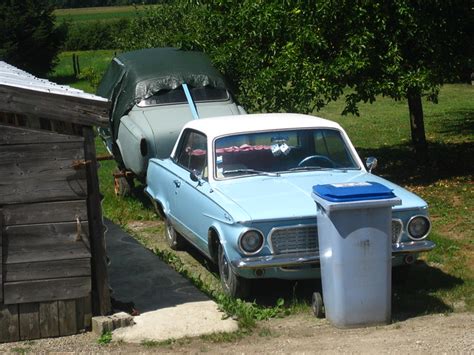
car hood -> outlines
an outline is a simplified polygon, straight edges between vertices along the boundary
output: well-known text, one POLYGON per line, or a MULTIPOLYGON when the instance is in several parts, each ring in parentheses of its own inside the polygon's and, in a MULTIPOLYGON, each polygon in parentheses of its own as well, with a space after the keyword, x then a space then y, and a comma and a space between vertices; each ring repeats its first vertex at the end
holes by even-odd
POLYGON ((315 215, 316 208, 315 203, 311 195, 313 186, 319 184, 356 182, 378 182, 393 190, 394 194, 402 200, 402 204, 394 207, 394 210, 418 208, 426 207, 426 202, 414 194, 401 187, 375 175, 360 171, 334 172, 322 171, 320 172, 301 172, 285 174, 278 176, 251 176, 216 182, 215 189, 232 201, 247 213, 252 220, 307 218, 315 215))

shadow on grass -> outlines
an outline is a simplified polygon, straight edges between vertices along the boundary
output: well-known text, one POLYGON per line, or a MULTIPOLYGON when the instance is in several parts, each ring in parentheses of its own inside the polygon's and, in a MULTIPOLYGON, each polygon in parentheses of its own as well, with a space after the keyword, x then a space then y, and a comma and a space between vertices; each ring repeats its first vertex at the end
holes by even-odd
MULTIPOLYGON (((450 111, 450 116, 459 118, 447 124, 443 124, 443 127, 439 129, 439 132, 445 134, 459 136, 472 136, 474 133, 474 112, 466 110, 459 110, 455 111, 450 111)), ((439 117, 439 122, 444 122, 443 117, 439 117)), ((437 117, 434 114, 433 117, 437 117)))
MULTIPOLYGON (((394 268, 392 275, 392 318, 395 322, 418 316, 435 313, 447 313, 453 311, 452 307, 439 298, 433 295, 435 292, 449 290, 463 284, 463 280, 448 274, 437 268, 428 266, 425 262, 420 261, 413 266, 394 268)), ((264 306, 274 306, 279 298, 283 298, 286 304, 305 303, 310 305, 313 292, 322 290, 321 279, 297 281, 263 279, 254 282, 251 299, 264 306)))
POLYGON ((443 302, 441 299, 433 295, 436 291, 449 290, 465 283, 462 279, 450 275, 435 267, 428 266, 425 262, 420 261, 410 267, 394 268, 393 273, 392 300, 392 316, 393 320, 403 320, 413 317, 433 313, 445 313, 453 311, 452 307, 443 302))
POLYGON ((50 79, 51 81, 61 85, 71 85, 75 83, 77 83, 78 80, 76 76, 74 75, 64 75, 62 76, 53 76, 49 77, 49 81, 50 79))
POLYGON ((429 156, 428 161, 418 158, 410 144, 382 147, 375 149, 358 149, 359 154, 363 161, 365 161, 365 157, 374 156, 378 158, 379 162, 379 167, 373 172, 399 184, 410 184, 414 183, 423 185, 427 185, 443 179, 468 176, 474 174, 474 166, 471 162, 474 155, 474 143, 449 143, 429 142, 428 152, 429 156))

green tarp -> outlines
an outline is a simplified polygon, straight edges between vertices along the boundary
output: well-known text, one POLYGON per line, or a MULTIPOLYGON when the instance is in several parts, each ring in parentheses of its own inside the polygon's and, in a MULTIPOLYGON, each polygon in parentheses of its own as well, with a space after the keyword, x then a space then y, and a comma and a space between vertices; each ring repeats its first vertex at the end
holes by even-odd
POLYGON ((113 139, 116 139, 120 120, 136 103, 155 94, 161 90, 175 89, 185 83, 192 87, 198 87, 211 86, 217 88, 228 89, 225 79, 213 66, 210 60, 203 52, 184 51, 173 48, 152 48, 118 54, 111 62, 97 90, 97 94, 112 101, 111 118, 110 116, 113 139))

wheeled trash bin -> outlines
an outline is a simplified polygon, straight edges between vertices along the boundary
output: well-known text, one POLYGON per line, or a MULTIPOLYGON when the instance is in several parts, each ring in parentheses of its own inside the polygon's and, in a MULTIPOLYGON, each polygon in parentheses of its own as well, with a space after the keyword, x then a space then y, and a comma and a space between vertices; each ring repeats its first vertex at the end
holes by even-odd
POLYGON ((401 204, 401 200, 395 196, 390 188, 375 182, 356 182, 352 183, 329 184, 313 186, 313 197, 317 206, 317 219, 323 298, 326 317, 334 326, 342 328, 391 323, 391 232, 392 206, 401 204))

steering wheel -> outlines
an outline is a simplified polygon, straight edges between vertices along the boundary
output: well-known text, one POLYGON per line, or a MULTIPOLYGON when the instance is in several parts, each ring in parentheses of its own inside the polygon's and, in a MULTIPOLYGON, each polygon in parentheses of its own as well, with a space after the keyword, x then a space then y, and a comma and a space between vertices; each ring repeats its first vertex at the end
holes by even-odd
MULTIPOLYGON (((330 165, 329 167, 334 168, 336 167, 336 163, 326 156, 320 155, 312 155, 306 157, 299 162, 297 166, 299 167, 304 166, 308 166, 311 164, 305 164, 308 162, 312 160, 321 160, 325 162, 326 164, 329 163, 330 165)), ((322 166, 324 167, 328 167, 329 166, 322 166)))

